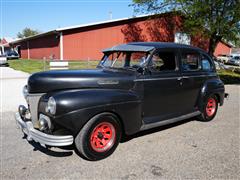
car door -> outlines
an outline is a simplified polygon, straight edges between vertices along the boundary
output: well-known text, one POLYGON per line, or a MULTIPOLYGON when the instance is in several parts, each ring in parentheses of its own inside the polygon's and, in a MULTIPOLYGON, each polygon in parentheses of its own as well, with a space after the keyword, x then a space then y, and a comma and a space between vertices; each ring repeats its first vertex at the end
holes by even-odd
POLYGON ((198 109, 197 104, 198 98, 200 94, 201 88, 202 88, 204 83, 208 76, 206 74, 202 69, 201 60, 201 54, 198 50, 190 49, 181 49, 180 52, 180 61, 181 67, 180 65, 181 74, 182 80, 181 78, 182 88, 182 97, 184 100, 185 113, 190 113, 195 111, 198 109))
POLYGON ((144 77, 141 81, 143 81, 144 89, 143 111, 144 117, 144 123, 152 123, 171 118, 175 117, 181 114, 182 108, 182 95, 181 97, 182 92, 182 88, 179 79, 181 76, 178 66, 178 61, 179 57, 178 50, 174 49, 167 49, 169 50, 163 49, 165 50, 158 50, 154 52, 152 57, 149 63, 148 70, 144 77))

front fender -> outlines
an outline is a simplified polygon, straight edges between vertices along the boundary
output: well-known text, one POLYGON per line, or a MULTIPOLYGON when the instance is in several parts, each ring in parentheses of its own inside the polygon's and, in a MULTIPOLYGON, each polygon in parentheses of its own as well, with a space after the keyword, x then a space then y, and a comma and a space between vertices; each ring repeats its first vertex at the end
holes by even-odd
POLYGON ((56 101, 57 106, 56 115, 51 118, 56 123, 66 128, 76 135, 86 122, 96 115, 102 112, 111 112, 117 115, 121 121, 125 130, 126 134, 132 134, 136 132, 140 129, 142 123, 141 118, 141 101, 139 96, 135 92, 126 90, 96 89, 83 89, 79 90, 72 90, 57 92, 50 95, 49 94, 43 97, 42 104, 39 106, 41 110, 44 110, 44 101, 46 105, 46 100, 50 96, 54 97, 56 101))

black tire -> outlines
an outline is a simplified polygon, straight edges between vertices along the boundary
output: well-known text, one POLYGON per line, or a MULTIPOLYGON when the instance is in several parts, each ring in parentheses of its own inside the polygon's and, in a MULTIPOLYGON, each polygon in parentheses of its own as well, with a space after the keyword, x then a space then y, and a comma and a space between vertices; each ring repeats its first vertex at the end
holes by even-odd
POLYGON ((118 117, 111 113, 102 113, 100 114, 95 116, 85 124, 78 134, 75 139, 75 145, 79 153, 87 159, 93 161, 104 159, 112 154, 118 145, 121 138, 122 131, 120 121, 119 123, 118 117))
POLYGON ((208 96, 204 102, 204 107, 203 105, 202 113, 197 117, 199 121, 207 122, 212 120, 216 115, 218 108, 218 102, 219 104, 217 97, 215 95, 212 95, 208 96), (211 106, 211 101, 212 103, 212 109, 211 106))

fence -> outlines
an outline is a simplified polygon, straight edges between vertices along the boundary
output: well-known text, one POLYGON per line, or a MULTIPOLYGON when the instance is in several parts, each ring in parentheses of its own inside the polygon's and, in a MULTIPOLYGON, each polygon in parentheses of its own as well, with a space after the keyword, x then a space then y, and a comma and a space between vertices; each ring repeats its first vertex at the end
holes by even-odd
POLYGON ((48 70, 61 69, 91 69, 96 68, 99 62, 99 60, 89 60, 71 61, 67 61, 51 60, 53 61, 47 60, 43 60, 43 69, 44 71, 48 70))

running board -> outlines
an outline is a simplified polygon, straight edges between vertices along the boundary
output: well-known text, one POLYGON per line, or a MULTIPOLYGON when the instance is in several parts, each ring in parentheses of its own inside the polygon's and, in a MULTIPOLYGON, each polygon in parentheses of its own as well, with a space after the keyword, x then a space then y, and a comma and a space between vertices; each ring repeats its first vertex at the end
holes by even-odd
POLYGON ((201 114, 201 112, 199 111, 195 111, 195 112, 184 115, 178 117, 165 120, 154 123, 145 124, 144 123, 140 129, 140 131, 141 131, 149 129, 156 127, 162 126, 173 123, 183 120, 196 116, 201 114))

